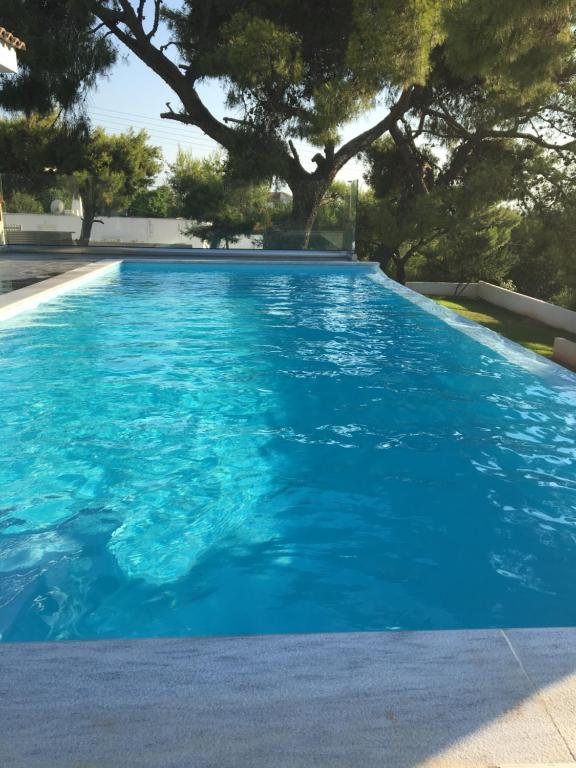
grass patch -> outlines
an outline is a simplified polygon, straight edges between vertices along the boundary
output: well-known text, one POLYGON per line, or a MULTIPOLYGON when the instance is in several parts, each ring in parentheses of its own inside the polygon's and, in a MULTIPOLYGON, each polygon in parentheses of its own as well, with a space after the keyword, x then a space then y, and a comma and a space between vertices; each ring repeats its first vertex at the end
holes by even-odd
POLYGON ((431 297, 441 305, 450 309, 465 317, 491 329, 529 349, 546 357, 552 357, 554 338, 560 336, 576 342, 576 336, 565 331, 554 328, 495 306, 484 301, 464 298, 447 298, 431 297))

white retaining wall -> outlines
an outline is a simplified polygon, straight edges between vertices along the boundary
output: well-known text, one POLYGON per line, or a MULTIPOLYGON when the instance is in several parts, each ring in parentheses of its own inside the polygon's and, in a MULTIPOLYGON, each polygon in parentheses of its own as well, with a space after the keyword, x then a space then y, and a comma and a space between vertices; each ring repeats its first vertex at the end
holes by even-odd
POLYGON ((511 311, 534 319, 553 327, 576 333, 576 312, 557 306, 553 304, 480 281, 478 285, 478 298, 511 311))
POLYGON ((477 298, 515 313, 531 318, 555 328, 561 329, 576 334, 576 312, 555 305, 541 300, 481 281, 480 282, 467 284, 444 282, 408 282, 406 286, 419 293, 433 296, 477 298))
POLYGON ((553 356, 554 360, 566 366, 576 370, 576 343, 560 337, 556 337, 554 341, 553 356))
MULTIPOLYGON (((133 217, 98 217, 103 223, 94 222, 91 239, 92 244, 105 243, 143 244, 152 245, 162 244, 169 245, 180 244, 192 247, 202 247, 202 243, 198 238, 185 236, 183 232, 188 222, 181 219, 138 218, 133 217)), ((4 222, 9 226, 20 226, 23 231, 52 231, 71 232, 74 239, 79 238, 81 230, 81 218, 71 215, 29 214, 20 214, 6 213, 4 222)))
POLYGON ((435 282, 406 282, 407 287, 419 293, 432 296, 455 297, 478 298, 478 283, 435 282))

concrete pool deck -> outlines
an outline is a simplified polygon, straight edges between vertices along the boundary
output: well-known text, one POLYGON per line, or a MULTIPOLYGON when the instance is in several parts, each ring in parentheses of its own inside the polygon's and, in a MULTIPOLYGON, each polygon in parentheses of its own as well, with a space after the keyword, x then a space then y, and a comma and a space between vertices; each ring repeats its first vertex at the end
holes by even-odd
POLYGON ((66 272, 79 267, 94 260, 90 254, 83 255, 77 254, 68 257, 46 254, 16 254, 0 247, 0 295, 13 291, 66 272))
POLYGON ((378 768, 481 766, 576 765, 576 629, 541 629, 366 633, 218 638, 192 638, 0 645, 0 763, 3 768, 306 768, 313 766, 378 768))

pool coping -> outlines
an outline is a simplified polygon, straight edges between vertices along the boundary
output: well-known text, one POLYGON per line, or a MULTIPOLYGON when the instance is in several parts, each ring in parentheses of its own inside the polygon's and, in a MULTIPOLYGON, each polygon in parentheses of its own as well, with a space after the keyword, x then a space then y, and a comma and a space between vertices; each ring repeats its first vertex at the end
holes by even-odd
POLYGON ((67 292, 71 289, 79 287, 119 267, 122 260, 104 260, 87 264, 19 289, 0 295, 0 321, 11 319, 22 313, 33 309, 43 303, 59 296, 67 292))
POLYGON ((9 245, 0 247, 0 251, 9 254, 64 254, 69 255, 92 254, 96 257, 112 253, 128 257, 147 258, 149 254, 154 258, 165 258, 169 260, 176 257, 188 259, 205 258, 216 260, 227 258, 232 253, 238 258, 245 258, 249 260, 263 260, 280 258, 298 261, 307 259, 326 260, 357 261, 356 253, 347 250, 295 249, 219 248, 195 248, 188 246, 137 245, 109 243, 88 246, 72 245, 9 245))
POLYGON ((0 744, 4 768, 211 768, 311 768, 378 768, 439 768, 535 765, 576 766, 576 628, 347 633, 237 637, 137 639, 0 645, 0 744))

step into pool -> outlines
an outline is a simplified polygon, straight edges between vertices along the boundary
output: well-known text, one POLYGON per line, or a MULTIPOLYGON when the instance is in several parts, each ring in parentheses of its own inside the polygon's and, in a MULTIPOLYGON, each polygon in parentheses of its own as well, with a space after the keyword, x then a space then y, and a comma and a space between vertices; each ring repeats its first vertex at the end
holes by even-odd
POLYGON ((387 280, 374 265, 200 264, 125 261, 115 270, 0 325, 0 631, 3 642, 102 638, 566 625, 576 625, 576 377, 387 280))

